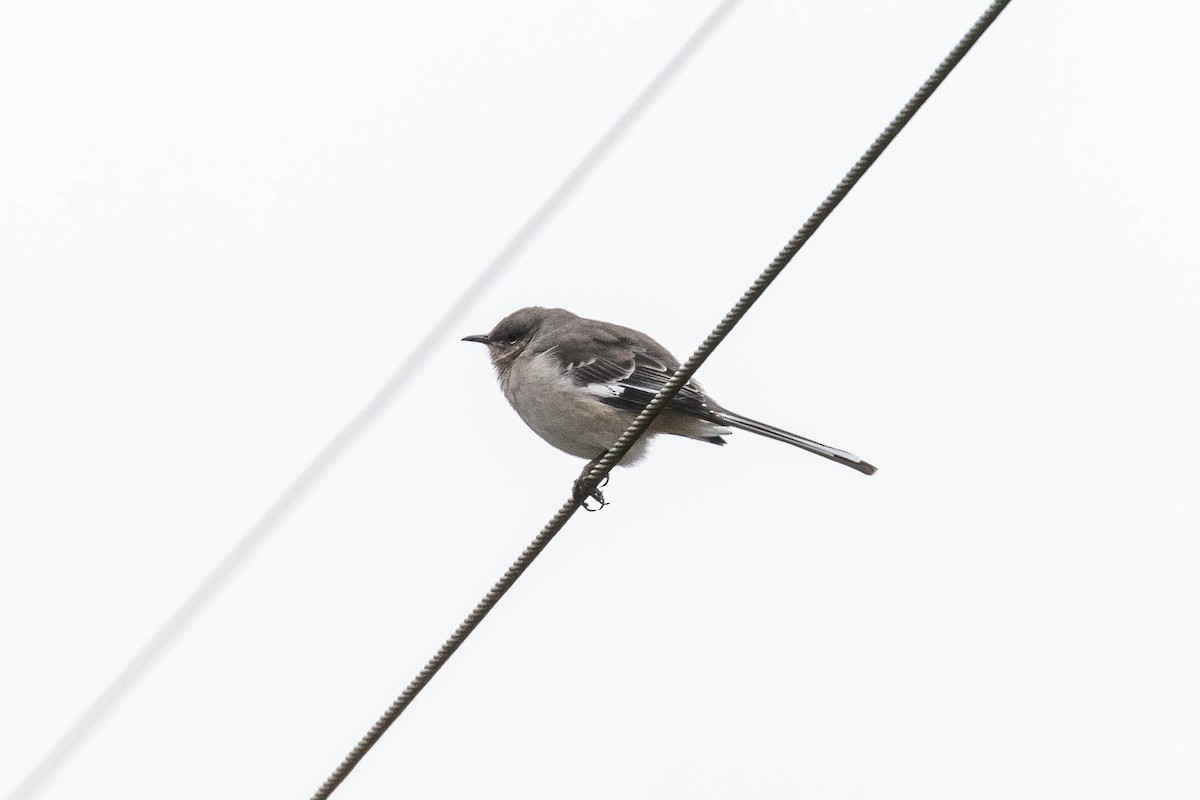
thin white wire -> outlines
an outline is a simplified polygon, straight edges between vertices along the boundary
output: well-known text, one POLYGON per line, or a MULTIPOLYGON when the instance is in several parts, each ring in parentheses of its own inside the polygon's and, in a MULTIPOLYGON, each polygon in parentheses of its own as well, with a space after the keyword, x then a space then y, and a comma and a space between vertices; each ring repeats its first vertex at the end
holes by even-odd
POLYGON ((306 494, 346 449, 367 429, 423 365, 429 353, 446 338, 482 292, 489 288, 609 151, 724 20, 739 0, 721 0, 694 32, 571 171, 426 334, 367 404, 331 439, 156 632, 8 796, 10 800, 27 800, 37 795, 97 726, 120 702, 194 619, 219 593, 249 555, 265 541, 300 498, 306 494))

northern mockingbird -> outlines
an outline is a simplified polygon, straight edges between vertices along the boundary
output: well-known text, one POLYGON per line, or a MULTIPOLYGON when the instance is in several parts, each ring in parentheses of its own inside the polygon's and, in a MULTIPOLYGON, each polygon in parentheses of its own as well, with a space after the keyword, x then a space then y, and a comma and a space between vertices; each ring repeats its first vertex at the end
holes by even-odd
MULTIPOLYGON (((548 443, 569 454, 589 460, 575 487, 579 495, 584 477, 679 367, 679 363, 665 348, 645 334, 629 328, 580 317, 566 310, 526 307, 507 316, 488 334, 467 336, 462 340, 486 344, 504 395, 525 423, 548 443)), ((662 432, 721 445, 734 428, 785 442, 870 475, 877 469, 854 455, 732 412, 716 403, 695 381, 689 381, 624 457, 621 465, 632 465, 645 455, 651 437, 662 432)), ((603 497, 597 489, 588 493, 603 505, 603 497)))

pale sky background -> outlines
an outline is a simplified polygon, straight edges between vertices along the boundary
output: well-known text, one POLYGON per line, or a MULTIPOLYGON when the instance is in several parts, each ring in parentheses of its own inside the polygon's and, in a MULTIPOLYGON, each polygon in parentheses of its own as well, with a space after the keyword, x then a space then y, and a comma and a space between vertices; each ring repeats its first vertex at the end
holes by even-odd
MULTIPOLYGON (((646 465, 613 474, 605 512, 578 516, 334 796, 341 798, 774 798, 1195 798, 1200 796, 1200 501, 1200 368, 1199 5, 1016 1, 698 376, 722 404, 860 454, 881 468, 873 478, 745 433, 724 448, 660 439, 646 465)), ((185 5, 112 0, 0 4, 0 793, 7 795, 389 374, 711 11, 711 2, 301 3, 255 0, 185 5)), ((581 463, 545 445, 506 407, 481 348, 458 342, 524 304, 554 305, 644 329, 685 358, 984 8, 983 1, 781 2, 745 0, 417 373, 48 783, 38 797, 307 798, 564 500, 581 463)))

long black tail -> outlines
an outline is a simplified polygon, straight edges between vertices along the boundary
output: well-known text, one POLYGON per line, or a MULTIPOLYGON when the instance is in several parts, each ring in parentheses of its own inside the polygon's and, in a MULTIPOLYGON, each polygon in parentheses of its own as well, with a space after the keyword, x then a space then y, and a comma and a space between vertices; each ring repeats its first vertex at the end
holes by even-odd
POLYGON ((852 454, 743 416, 727 410, 723 409, 715 413, 724 423, 736 428, 789 444, 832 460, 868 475, 876 473, 875 467, 852 454))

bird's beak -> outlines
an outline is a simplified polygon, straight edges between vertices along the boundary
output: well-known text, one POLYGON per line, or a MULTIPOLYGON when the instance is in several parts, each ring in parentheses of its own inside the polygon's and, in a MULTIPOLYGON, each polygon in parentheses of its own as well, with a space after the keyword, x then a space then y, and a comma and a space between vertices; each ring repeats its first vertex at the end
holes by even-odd
POLYGON ((470 335, 463 338, 461 341, 468 342, 475 342, 479 343, 490 344, 490 338, 486 335, 470 335))

